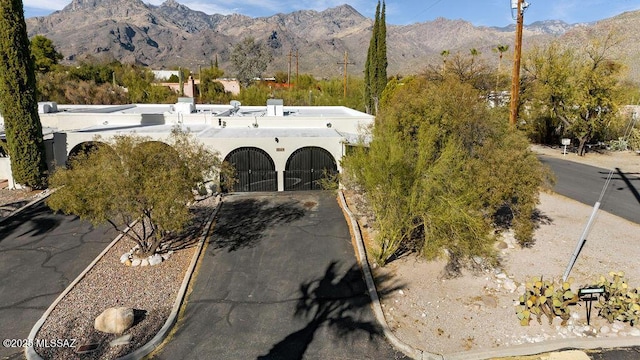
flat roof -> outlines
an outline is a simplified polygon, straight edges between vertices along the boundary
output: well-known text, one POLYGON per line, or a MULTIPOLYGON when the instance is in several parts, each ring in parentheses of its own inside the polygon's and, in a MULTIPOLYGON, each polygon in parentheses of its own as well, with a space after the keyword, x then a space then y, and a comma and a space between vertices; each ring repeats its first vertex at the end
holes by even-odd
MULTIPOLYGON (((57 113, 112 114, 154 114, 177 113, 175 104, 130 104, 128 105, 57 105, 57 113)), ((283 106, 283 117, 353 117, 372 116, 362 112, 342 106, 283 106)), ((202 113, 209 114, 214 114, 219 117, 260 117, 267 116, 267 106, 240 106, 237 111, 232 111, 234 108, 230 105, 196 104, 194 114, 202 113)))
POLYGON ((342 138, 342 135, 338 131, 331 129, 309 128, 225 128, 211 128, 198 134, 198 137, 203 138, 262 138, 283 137, 281 138, 292 137, 309 137, 342 138))
MULTIPOLYGON (((334 129, 324 128, 254 128, 250 127, 242 128, 222 128, 210 125, 197 124, 195 125, 186 125, 183 127, 199 138, 249 138, 280 137, 284 138, 289 137, 311 137, 342 138, 354 136, 351 134, 343 134, 334 129)), ((100 125, 73 131, 69 131, 69 133, 91 133, 89 134, 128 132, 133 130, 138 134, 168 133, 176 125, 100 125)))

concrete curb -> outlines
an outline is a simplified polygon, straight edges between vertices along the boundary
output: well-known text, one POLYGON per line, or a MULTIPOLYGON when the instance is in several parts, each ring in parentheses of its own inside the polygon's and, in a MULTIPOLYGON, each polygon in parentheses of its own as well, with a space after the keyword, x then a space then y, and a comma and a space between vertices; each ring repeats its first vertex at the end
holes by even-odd
POLYGON ((339 190, 340 203, 343 210, 348 216, 351 227, 355 237, 359 256, 358 260, 363 271, 377 320, 383 327, 384 334, 395 347, 414 359, 445 360, 473 360, 533 355, 572 349, 586 350, 591 349, 640 346, 640 337, 633 336, 605 338, 579 338, 552 340, 543 342, 509 346, 504 348, 487 349, 441 355, 429 353, 412 347, 398 339, 391 331, 384 317, 370 269, 366 260, 366 254, 360 231, 354 216, 346 204, 343 192, 339 190))
POLYGON ((353 214, 347 206, 343 191, 339 190, 339 194, 340 204, 343 210, 347 215, 350 226, 355 239, 358 255, 358 262, 363 272, 368 291, 372 301, 372 305, 375 317, 383 329, 383 333, 392 345, 405 354, 413 359, 434 360, 440 360, 444 358, 441 355, 429 353, 414 348, 403 342, 393 333, 388 325, 384 316, 369 264, 368 263, 363 241, 358 224, 353 214))
MULTIPOLYGON (((141 359, 152 352, 160 344, 161 344, 177 320, 177 316, 183 301, 194 270, 203 248, 206 237, 221 206, 222 202, 220 195, 218 195, 218 204, 207 221, 201 234, 197 249, 193 256, 184 278, 171 312, 165 323, 155 336, 147 343, 133 352, 116 360, 133 360, 141 359)), ((32 329, 28 337, 32 341, 35 337, 49 315, 57 305, 88 272, 124 235, 120 233, 88 266, 55 300, 36 323, 32 329)), ((32 345, 25 349, 25 355, 28 360, 43 360, 35 350, 32 345)), ((125 233, 136 223, 134 222, 124 230, 125 233)))
POLYGON ((204 245, 206 239, 215 218, 222 204, 222 199, 220 195, 217 196, 218 203, 208 220, 201 234, 197 250, 194 254, 188 269, 186 273, 177 297, 171 312, 165 323, 156 335, 147 343, 133 352, 116 360, 134 360, 141 359, 156 349, 164 340, 176 322, 181 307, 187 291, 189 283, 191 279, 204 245))
MULTIPOLYGON (((63 298, 73 289, 77 283, 81 281, 84 277, 93 267, 124 235, 136 222, 134 221, 105 248, 74 280, 67 287, 54 301, 35 324, 28 335, 28 339, 32 342, 49 315, 63 298)), ((25 355, 28 360, 42 360, 42 359, 32 346, 25 348, 25 355)))
POLYGON ((609 338, 595 338, 565 339, 553 340, 536 343, 509 346, 502 349, 498 348, 449 354, 443 357, 447 360, 472 360, 498 358, 533 355, 551 352, 560 352, 571 349, 586 350, 591 349, 629 347, 640 345, 640 337, 628 336, 627 337, 609 338))
POLYGON ((10 219, 24 210, 44 200, 56 191, 56 189, 52 190, 46 190, 39 194, 38 198, 34 199, 23 206, 15 210, 6 216, 2 218, 0 218, 0 224, 1 224, 10 219))

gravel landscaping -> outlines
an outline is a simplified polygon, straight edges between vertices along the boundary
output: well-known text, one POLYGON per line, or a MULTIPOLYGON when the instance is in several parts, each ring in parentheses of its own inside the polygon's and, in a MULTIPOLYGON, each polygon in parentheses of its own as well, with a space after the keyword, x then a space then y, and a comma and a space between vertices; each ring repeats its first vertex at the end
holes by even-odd
POLYGON ((168 246, 165 251, 174 250, 169 259, 155 266, 142 266, 132 267, 123 265, 119 258, 136 244, 125 238, 118 241, 59 303, 50 314, 37 334, 35 339, 76 339, 75 348, 61 347, 36 347, 37 353, 45 359, 114 359, 130 353, 144 345, 156 334, 166 321, 174 304, 187 269, 196 250, 202 227, 216 205, 215 197, 210 197, 195 204, 192 209, 196 216, 191 225, 180 235, 165 242, 168 246), (122 335, 118 335, 102 333, 94 329, 94 320, 101 312, 110 307, 125 307, 134 308, 136 317, 134 325, 122 335), (131 335, 130 343, 111 347, 109 342, 123 335, 131 335), (78 346, 97 343, 97 349, 91 353, 77 354, 78 346))
MULTIPOLYGON (((500 268, 473 271, 465 270, 461 276, 451 279, 443 276, 446 263, 442 261, 429 262, 412 255, 394 261, 383 268, 374 269, 374 275, 388 279, 386 283, 377 283, 378 289, 384 294, 381 299, 385 318, 397 337, 415 348, 434 353, 451 354, 469 351, 481 351, 563 339, 588 339, 617 337, 636 338, 640 344, 640 327, 617 321, 612 324, 597 316, 597 309, 593 309, 590 325, 587 325, 585 303, 581 302, 572 309, 573 315, 566 326, 561 326, 559 317, 550 326, 544 317, 541 325, 533 320, 529 326, 520 326, 515 310, 518 298, 524 291, 524 281, 534 276, 542 276, 546 279, 560 279, 575 248, 578 239, 593 208, 554 193, 542 193, 538 208, 539 218, 534 247, 523 249, 518 246, 511 233, 507 232, 497 246, 501 261, 500 268), (400 290, 385 294, 384 289, 399 286, 400 290)), ((600 211, 585 245, 571 273, 576 288, 594 283, 599 275, 606 275, 611 271, 624 271, 630 286, 640 288, 640 268, 637 264, 640 254, 640 248, 637 244, 640 225, 600 211)), ((605 168, 619 167, 629 173, 640 173, 640 157, 633 152, 617 153, 590 153, 582 158, 572 153, 563 156, 560 148, 534 146, 533 150, 538 153, 605 168)), ((357 215, 365 240, 371 238, 370 216, 362 209, 352 209, 357 215)), ((354 204, 362 204, 357 195, 351 194, 350 208, 354 204)))

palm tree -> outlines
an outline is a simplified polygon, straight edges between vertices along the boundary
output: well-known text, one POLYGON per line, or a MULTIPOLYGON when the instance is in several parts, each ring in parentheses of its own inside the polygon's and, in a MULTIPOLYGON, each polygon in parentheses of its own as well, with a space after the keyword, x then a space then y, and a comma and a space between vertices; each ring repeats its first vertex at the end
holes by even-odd
POLYGON ((443 67, 442 69, 443 75, 446 70, 446 65, 447 59, 450 54, 450 51, 448 50, 444 50, 439 54, 442 56, 443 60, 443 67))
POLYGON ((494 52, 498 52, 499 56, 499 59, 497 71, 496 89, 496 93, 498 90, 500 73, 501 69, 501 62, 503 57, 503 53, 509 50, 509 45, 502 45, 498 44, 496 48, 493 48, 494 52))

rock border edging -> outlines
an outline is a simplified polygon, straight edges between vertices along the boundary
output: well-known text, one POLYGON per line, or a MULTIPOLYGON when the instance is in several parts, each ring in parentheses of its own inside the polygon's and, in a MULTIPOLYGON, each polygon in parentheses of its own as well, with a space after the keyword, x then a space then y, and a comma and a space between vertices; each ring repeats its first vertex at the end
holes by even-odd
POLYGON ((562 339, 510 346, 506 348, 482 349, 442 355, 430 353, 417 349, 401 341, 390 329, 384 317, 377 292, 366 257, 360 229, 354 216, 346 204, 343 191, 339 191, 340 205, 348 216, 350 225, 356 239, 357 250, 359 255, 358 261, 363 271, 369 293, 372 299, 372 304, 376 318, 383 327, 384 334, 395 347, 414 359, 433 360, 472 360, 533 355, 572 349, 585 350, 603 348, 611 348, 640 346, 640 338, 632 336, 604 338, 584 338, 562 339))
MULTIPOLYGON (((29 333, 28 338, 32 343, 36 335, 50 314, 62 299, 74 288, 95 265, 124 235, 131 227, 135 225, 136 221, 131 224, 111 242, 63 291, 47 309, 38 321, 34 325, 29 333)), ((33 344, 25 348, 25 357, 29 360, 43 360, 35 350, 33 344)))
MULTIPOLYGON (((151 340, 141 347, 131 353, 117 359, 118 360, 134 360, 141 359, 156 349, 163 341, 175 323, 181 306, 186 294, 188 286, 201 253, 208 233, 221 206, 222 202, 222 198, 218 194, 216 207, 206 222, 200 237, 196 251, 193 256, 182 283, 170 314, 162 327, 151 340)), ((95 265, 124 235, 135 223, 131 224, 108 245, 83 271, 54 301, 36 323, 28 335, 28 339, 33 340, 49 315, 57 305, 73 288, 95 265)), ((30 346, 25 349, 24 353, 27 360, 43 360, 33 347, 34 346, 30 346)))
POLYGON ((147 343, 133 352, 116 360, 134 360, 141 359, 155 350, 165 339, 176 322, 191 279, 201 254, 206 238, 209 233, 214 220, 222 204, 222 197, 217 194, 217 203, 216 207, 208 219, 201 234, 197 249, 193 256, 184 278, 177 297, 171 312, 165 323, 155 336, 147 343))

